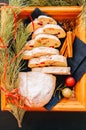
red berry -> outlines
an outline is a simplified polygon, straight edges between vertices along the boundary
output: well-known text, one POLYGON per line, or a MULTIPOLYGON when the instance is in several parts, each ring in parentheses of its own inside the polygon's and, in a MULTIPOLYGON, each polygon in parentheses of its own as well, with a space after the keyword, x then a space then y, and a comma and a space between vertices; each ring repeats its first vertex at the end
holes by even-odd
POLYGON ((66 86, 71 87, 73 87, 74 86, 76 81, 75 80, 72 76, 70 76, 66 78, 65 82, 66 86))

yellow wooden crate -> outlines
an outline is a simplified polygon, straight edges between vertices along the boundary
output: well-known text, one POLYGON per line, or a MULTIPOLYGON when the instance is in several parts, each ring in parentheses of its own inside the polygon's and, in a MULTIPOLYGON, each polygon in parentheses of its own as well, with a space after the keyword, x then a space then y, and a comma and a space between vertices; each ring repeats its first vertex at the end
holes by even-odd
MULTIPOLYGON (((69 99, 63 98, 60 102, 55 105, 51 111, 86 111, 86 74, 84 74, 80 80, 78 82, 74 88, 75 96, 69 99)), ((38 7, 40 10, 56 19, 57 20, 62 21, 60 20, 66 19, 70 19, 75 18, 79 15, 82 10, 82 7, 76 6, 60 6, 62 7, 56 6, 58 7, 55 6, 51 7, 38 7)), ((36 7, 27 7, 25 8, 24 8, 19 16, 19 18, 22 18, 23 19, 28 17, 29 15, 36 7)), ((8 110, 10 109, 8 104, 7 104, 5 95, 2 91, 1 93, 1 110, 8 110)), ((85 42, 86 42, 85 32, 85 28, 84 27, 84 32, 83 36, 79 33, 81 29, 81 24, 80 26, 76 26, 75 32, 78 37, 85 42)), ((28 110, 33 111, 48 111, 43 107, 41 108, 28 108, 28 110)), ((81 21, 80 22, 80 18, 78 21, 78 25, 79 25, 81 21)))

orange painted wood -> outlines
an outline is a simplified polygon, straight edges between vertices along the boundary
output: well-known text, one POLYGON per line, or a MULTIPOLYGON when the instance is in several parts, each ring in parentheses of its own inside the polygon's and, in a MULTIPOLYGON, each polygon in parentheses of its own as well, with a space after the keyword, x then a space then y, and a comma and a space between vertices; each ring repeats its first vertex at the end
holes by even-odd
POLYGON ((85 73, 80 80, 76 85, 75 89, 76 95, 77 100, 85 107, 86 107, 86 73, 85 73))
MULTIPOLYGON (((74 89, 75 96, 69 99, 63 98, 60 102, 55 105, 51 111, 86 111, 86 74, 84 74, 80 80, 76 85, 74 89)), ((58 7, 39 7, 42 11, 51 16, 57 20, 61 20, 60 21, 66 18, 68 19, 75 18, 79 15, 82 10, 82 7, 76 6, 63 6, 65 7, 61 6, 62 7, 56 6, 58 7)), ((30 14, 36 7, 26 7, 26 9, 25 7, 19 15, 19 18, 23 18, 23 19, 29 16, 30 14)), ((1 110, 10 110, 9 106, 8 105, 6 102, 6 98, 4 94, 5 93, 1 93, 1 110)), ((41 108, 28 108, 28 111, 48 111, 43 107, 41 108)), ((80 37, 82 36, 76 33, 78 33, 78 31, 76 31, 77 30, 81 31, 79 27, 81 26, 77 26, 75 31, 75 32, 78 37, 80 37)))
MULTIPOLYGON (((55 7, 50 6, 48 7, 37 7, 38 8, 45 13, 51 16, 53 16, 53 18, 55 18, 57 20, 62 20, 67 18, 71 19, 69 18, 74 18, 75 17, 81 12, 82 8, 83 7, 75 6, 53 6, 55 7)), ((19 16, 21 18, 26 18, 28 15, 29 17, 29 15, 36 7, 27 7, 23 9, 19 16)))
POLYGON ((77 24, 75 25, 77 25, 75 29, 76 34, 77 38, 78 36, 80 40, 82 40, 86 45, 86 18, 82 19, 82 17, 79 17, 76 22, 77 24), (82 32, 82 33, 81 34, 81 32, 82 32))

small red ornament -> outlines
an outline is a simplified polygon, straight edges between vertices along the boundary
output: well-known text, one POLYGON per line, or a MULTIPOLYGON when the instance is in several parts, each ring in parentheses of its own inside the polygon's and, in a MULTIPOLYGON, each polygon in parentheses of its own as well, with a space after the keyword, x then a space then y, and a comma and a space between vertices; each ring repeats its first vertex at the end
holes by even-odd
POLYGON ((70 76, 66 78, 65 82, 66 86, 71 87, 73 87, 74 86, 76 82, 74 78, 71 76, 70 76))

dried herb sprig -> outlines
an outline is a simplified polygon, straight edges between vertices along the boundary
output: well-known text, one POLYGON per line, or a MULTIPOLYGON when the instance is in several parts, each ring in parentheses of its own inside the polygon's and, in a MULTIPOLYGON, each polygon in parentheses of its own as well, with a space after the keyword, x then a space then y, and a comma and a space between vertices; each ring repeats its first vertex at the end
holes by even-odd
POLYGON ((30 6, 73 6, 77 5, 75 6, 79 5, 83 5, 84 0, 46 0, 48 1, 44 0, 40 1, 42 0, 25 0, 25 4, 26 3, 30 6))
POLYGON ((9 4, 15 6, 23 6, 21 5, 26 6, 72 6, 83 5, 83 4, 85 0, 9 0, 9 4))
MULTIPOLYGON (((14 34, 15 26, 13 13, 11 8, 3 8, 1 12, 1 24, 0 37, 1 37, 6 48, 0 48, 0 77, 1 77, 0 81, 2 86, 5 90, 10 92, 11 91, 16 88, 18 88, 18 83, 19 83, 18 79, 18 75, 21 68, 20 64, 22 59, 22 53, 19 52, 23 49, 23 48, 27 41, 27 37, 28 38, 30 34, 29 35, 25 27, 22 22, 23 21, 18 21, 17 24, 18 25, 16 31, 16 35, 15 33, 14 34), (20 53, 17 58, 15 58, 17 54, 18 54, 20 53), (11 46, 8 47, 9 43, 11 46), (7 16, 6 18, 3 16, 7 16), (16 36, 15 38, 15 34, 16 36)), ((21 108, 20 108, 14 104, 10 102, 9 104, 10 108, 10 112, 15 116, 18 122, 19 127, 21 127, 21 124, 23 116, 25 112, 25 110, 21 108)), ((17 11, 17 10, 14 10, 17 17, 18 12, 17 11)), ((2 45, 3 47, 2 41, 0 41, 0 45, 2 45)))
POLYGON ((23 6, 27 6, 27 0, 9 0, 9 5, 14 6, 20 7, 23 6))
POLYGON ((71 6, 78 5, 82 5, 84 0, 52 0, 54 1, 50 0, 49 1, 53 6, 57 6, 55 5, 60 6, 71 6))
POLYGON ((51 3, 47 0, 28 0, 27 2, 29 6, 51 6, 51 3))

